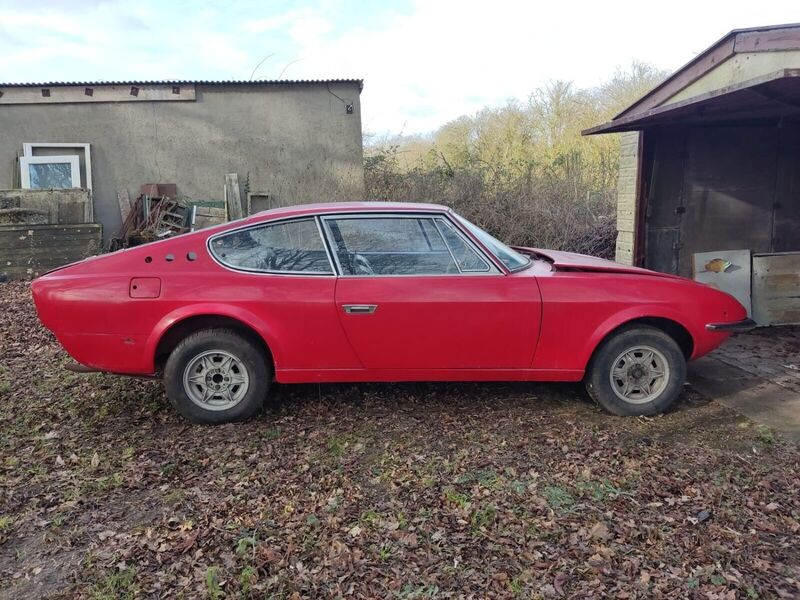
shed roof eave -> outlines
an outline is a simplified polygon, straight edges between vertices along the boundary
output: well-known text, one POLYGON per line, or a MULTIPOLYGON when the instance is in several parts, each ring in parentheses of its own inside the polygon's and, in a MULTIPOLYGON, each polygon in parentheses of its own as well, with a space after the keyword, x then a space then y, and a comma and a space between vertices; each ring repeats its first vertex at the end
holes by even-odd
MULTIPOLYGON (((708 104, 719 98, 782 79, 795 78, 800 78, 800 69, 782 69, 736 84, 665 106, 660 106, 641 113, 621 117, 597 126, 583 130, 581 134, 586 136, 609 133, 616 133, 641 130, 650 125, 662 125, 669 122, 670 113, 683 112, 689 107, 695 106, 700 107, 704 104, 708 104)), ((674 116, 674 123, 681 122, 683 115, 674 116)))
POLYGON ((701 77, 712 68, 737 52, 737 37, 743 34, 767 33, 785 29, 789 30, 800 29, 800 23, 788 23, 775 25, 733 29, 724 35, 708 47, 672 73, 664 80, 651 89, 615 116, 613 121, 636 111, 637 108, 664 89, 672 85, 686 75, 689 70, 695 67, 700 70, 691 77, 679 85, 679 89, 673 91, 679 91, 680 86, 684 86, 701 77))

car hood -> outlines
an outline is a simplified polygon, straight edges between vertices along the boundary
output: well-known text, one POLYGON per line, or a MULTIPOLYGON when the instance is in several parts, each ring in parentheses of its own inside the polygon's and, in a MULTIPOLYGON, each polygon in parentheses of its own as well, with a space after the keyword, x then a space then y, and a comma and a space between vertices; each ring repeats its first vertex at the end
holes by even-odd
POLYGON ((603 272, 644 275, 676 279, 684 279, 677 276, 623 264, 600 258, 570 252, 522 247, 513 247, 517 250, 527 254, 534 254, 551 262, 557 269, 593 272, 603 272))

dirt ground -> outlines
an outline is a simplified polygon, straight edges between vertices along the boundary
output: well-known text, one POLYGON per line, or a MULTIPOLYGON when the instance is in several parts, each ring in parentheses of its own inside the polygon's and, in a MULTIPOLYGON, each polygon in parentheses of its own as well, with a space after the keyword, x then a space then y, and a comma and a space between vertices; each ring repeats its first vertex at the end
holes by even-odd
POLYGON ((800 596, 800 450, 688 387, 676 409, 663 417, 642 419, 616 418, 601 413, 576 385, 335 385, 282 387, 275 402, 254 422, 211 428, 186 424, 169 408, 160 382, 70 373, 61 368, 69 360, 49 333, 39 327, 26 284, 0 283, 0 598, 498 598, 795 598, 800 596))

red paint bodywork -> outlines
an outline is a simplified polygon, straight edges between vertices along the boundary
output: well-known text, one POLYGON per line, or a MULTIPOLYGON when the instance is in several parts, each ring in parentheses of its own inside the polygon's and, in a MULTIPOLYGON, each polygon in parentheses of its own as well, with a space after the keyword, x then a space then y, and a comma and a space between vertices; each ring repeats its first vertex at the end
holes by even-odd
MULTIPOLYGON (((708 323, 733 322, 746 318, 745 309, 731 296, 692 281, 585 256, 544 250, 518 249, 535 257, 530 267, 511 273, 495 260, 501 274, 477 276, 350 277, 252 273, 231 270, 216 263, 207 250, 207 238, 220 232, 270 220, 313 215, 374 212, 451 214, 446 207, 425 204, 335 203, 276 209, 221 226, 85 260, 43 275, 31 285, 39 317, 76 361, 95 369, 123 374, 152 375, 158 371, 157 348, 164 335, 175 325, 194 316, 219 316, 234 319, 258 333, 271 352, 278 382, 456 380, 524 380, 579 381, 598 343, 623 324, 640 319, 659 319, 679 325, 691 338, 690 358, 697 358, 721 344, 729 334, 705 329, 708 323), (372 315, 345 314, 344 304, 377 304, 380 308, 372 315)), ((480 247, 480 242, 454 220, 454 224, 480 247)))

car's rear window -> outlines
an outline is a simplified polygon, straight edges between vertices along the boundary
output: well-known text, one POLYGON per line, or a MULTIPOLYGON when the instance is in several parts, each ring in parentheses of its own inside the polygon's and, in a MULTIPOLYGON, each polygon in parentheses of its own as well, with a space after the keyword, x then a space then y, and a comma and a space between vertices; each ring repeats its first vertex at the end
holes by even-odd
POLYGON ((332 274, 333 270, 315 219, 311 218, 263 225, 236 231, 213 238, 210 244, 211 252, 218 261, 225 265, 233 268, 251 271, 283 273, 332 274))

